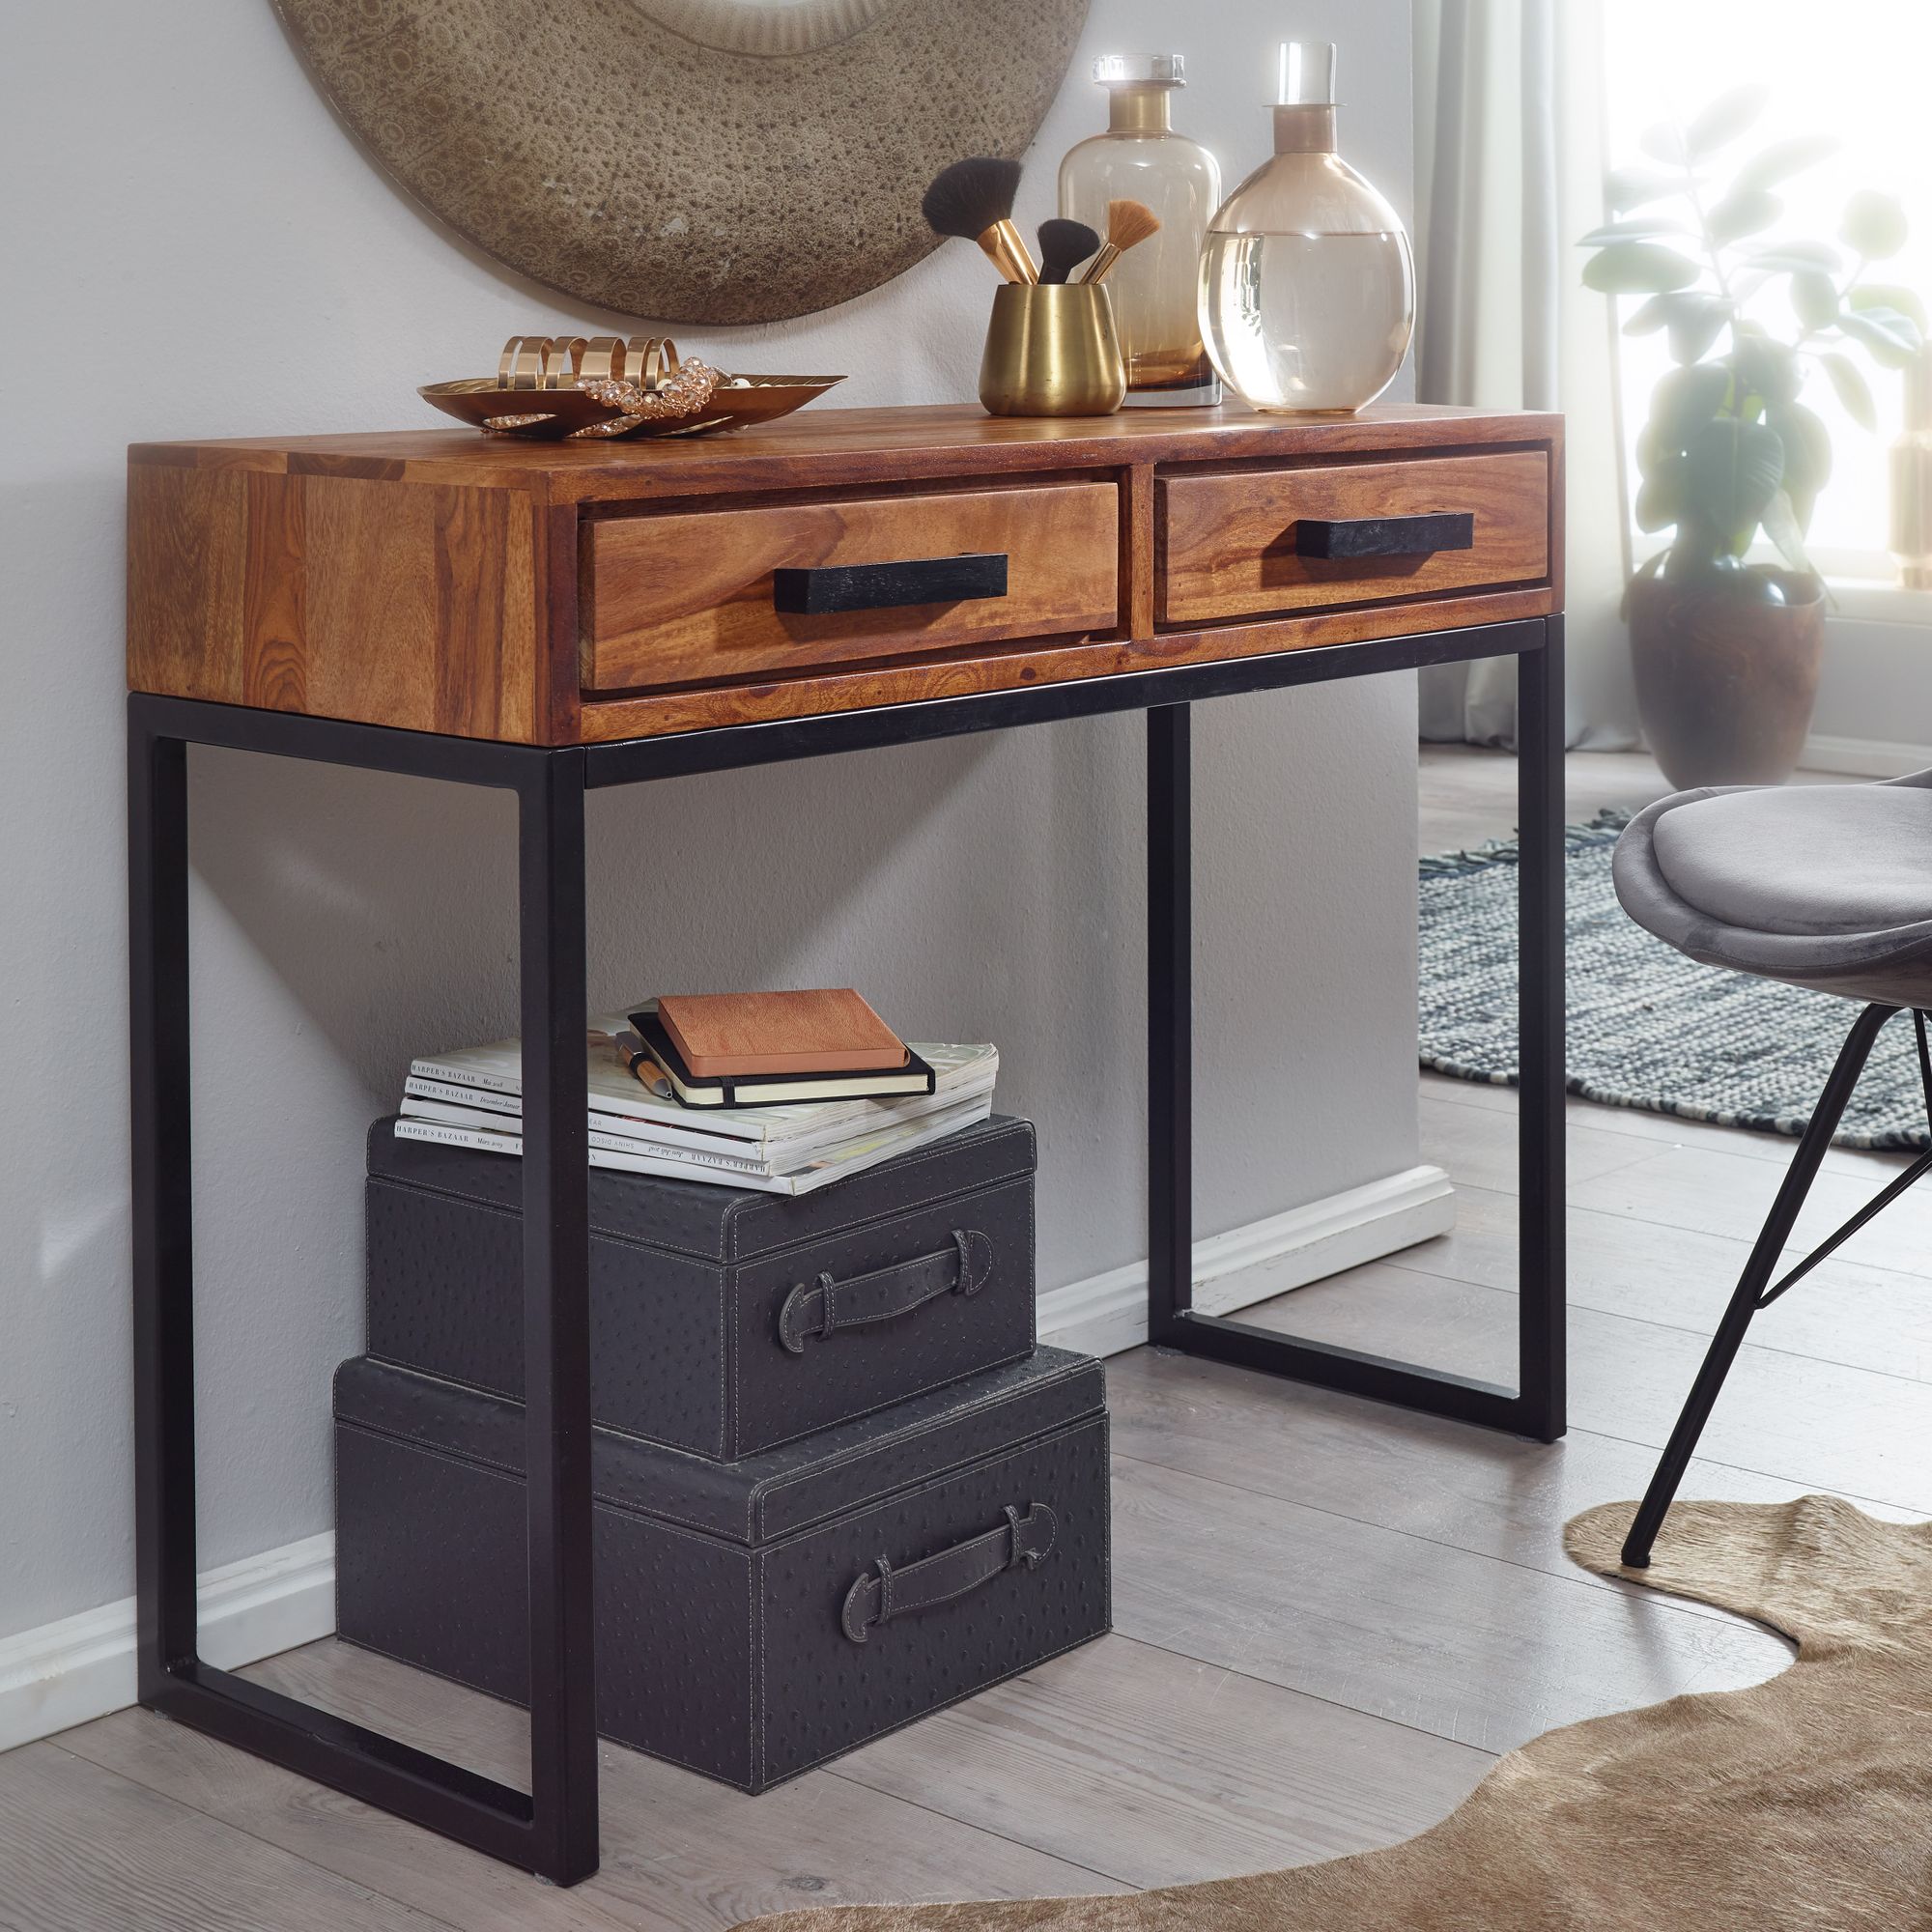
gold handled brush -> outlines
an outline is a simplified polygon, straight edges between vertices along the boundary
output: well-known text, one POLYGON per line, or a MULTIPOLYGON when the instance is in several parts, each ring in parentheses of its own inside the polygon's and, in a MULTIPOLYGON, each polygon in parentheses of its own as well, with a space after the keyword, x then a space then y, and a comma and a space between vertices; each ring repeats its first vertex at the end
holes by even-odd
POLYGON ((1091 284, 1102 282, 1124 252, 1150 238, 1162 224, 1146 205, 1131 199, 1113 199, 1108 204, 1108 239, 1079 279, 1084 283, 1091 284))
POLYGON ((993 157, 969 157, 951 164, 934 179, 924 194, 921 209, 929 226, 938 234, 972 240, 988 255, 1009 283, 1037 284, 1039 278, 1034 260, 1010 214, 1021 173, 1019 162, 993 157))

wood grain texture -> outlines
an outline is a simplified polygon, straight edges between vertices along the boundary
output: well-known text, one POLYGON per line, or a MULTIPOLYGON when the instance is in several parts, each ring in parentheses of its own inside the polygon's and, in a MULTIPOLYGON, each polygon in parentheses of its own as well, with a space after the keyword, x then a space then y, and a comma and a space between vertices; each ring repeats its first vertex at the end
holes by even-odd
POLYGON ((1013 639, 1077 636, 1110 629, 1118 622, 1119 501, 1113 484, 1089 482, 991 490, 872 497, 596 520, 587 529, 589 606, 584 617, 583 685, 599 692, 760 676, 829 665, 1013 639), (886 563, 978 553, 1008 556, 1006 596, 810 615, 781 613, 773 608, 773 573, 777 568, 886 563))
MULTIPOLYGON (((1522 588, 1412 582, 1402 597, 1241 621, 1222 611, 1204 629, 1159 628, 1163 541, 1157 497, 1239 464, 1361 477, 1396 454, 1428 462, 1560 463, 1560 418, 1399 406, 1338 420, 1297 421, 1227 407, 1076 420, 992 418, 971 407, 810 412, 724 439, 543 445, 440 429, 384 435, 138 445, 129 451, 129 686, 142 690, 515 742, 587 743, 898 703, 1545 615, 1559 608, 1553 573, 1522 588), (853 562, 991 550, 1014 559, 1008 598, 782 619, 771 607, 770 571, 782 563, 853 562)), ((1557 505, 1545 492, 1545 568, 1557 505)))
MULTIPOLYGON (((619 1747, 600 1746, 603 1861, 598 1873, 568 1895, 618 1922, 688 1932, 720 1932, 746 1918, 797 1905, 885 1898, 1007 1897, 1121 1890, 1107 1876, 817 1771, 755 1798, 619 1747)), ((526 1721, 523 1711, 339 1642, 324 1641, 259 1665, 249 1673, 289 1692, 513 1782, 525 1775, 526 1721)))
MULTIPOLYGON (((1932 1512, 1932 1384, 1915 1378, 1800 1356, 1751 1340, 1741 1352, 1699 1445, 1703 1461, 1915 1513, 1932 1512)), ((1492 1378, 1514 1359, 1517 1308, 1514 1292, 1382 1264, 1312 1285, 1242 1318, 1324 1343, 1385 1353, 1395 1349, 1458 1374, 1492 1378)), ((1662 1447, 1705 1351, 1708 1335, 1573 1305, 1570 1407, 1574 1427, 1624 1436, 1655 1453, 1662 1447)))
POLYGON ((838 1776, 1103 1869, 1137 1886, 1173 1884, 1338 1856, 1395 1841, 1434 1823, 1462 1800, 1492 1762, 1488 1754, 1115 1634, 843 1758, 838 1776))
POLYGON ((129 468, 128 513, 128 665, 129 688, 227 702, 243 702, 244 609, 250 556, 251 471, 222 469, 165 469, 135 464, 129 468))
MULTIPOLYGON (((1246 1372, 1211 1362, 1138 1351, 1108 1363, 1112 1433, 1116 1456, 1290 1501, 1349 1520, 1577 1582, 1580 1575, 1562 1550, 1560 1528, 1572 1516, 1607 1498, 1640 1494, 1656 1460, 1652 1446, 1576 1429, 1558 1445, 1541 1445, 1406 1411, 1391 1413, 1328 1391, 1300 1390, 1286 1404, 1246 1372)), ((1782 1503, 1803 1492, 1799 1484, 1700 1459, 1692 1464, 1687 1493, 1782 1503)), ((1299 1291, 1242 1316, 1293 1333, 1299 1291)), ((1620 1593, 1628 1585, 1590 1576, 1585 1586, 1620 1593)), ((1403 1338, 1404 1352, 1421 1353, 1420 1336, 1403 1338)), ((1725 1615, 1706 1607, 1679 1605, 1684 1614, 1725 1615)))
POLYGON ((1116 1628, 1125 1635, 1487 1750, 1509 1750, 1555 1724, 1688 1691, 1737 1687, 1768 1678, 1789 1659, 1785 1645, 1765 1634, 1670 1610, 1645 1598, 1616 1596, 1573 1579, 1436 1544, 1421 1558, 1410 1536, 1148 1463, 1115 1490, 1116 1628))
POLYGON ((1151 464, 1136 462, 1121 472, 1121 582, 1122 586, 1128 635, 1137 639, 1151 639, 1154 635, 1158 583, 1159 556, 1156 519, 1155 472, 1151 464))
POLYGON ((538 605, 538 528, 526 500, 503 491, 239 468, 193 468, 135 463, 129 478, 128 676, 131 689, 465 736, 545 742, 554 725, 547 628, 538 605))
POLYGON ((1169 625, 1203 624, 1248 616, 1537 582, 1547 578, 1549 558, 1549 459, 1542 448, 1374 462, 1162 473, 1156 483, 1163 554, 1159 621, 1169 625), (1473 548, 1397 556, 1319 558, 1298 554, 1295 528, 1305 520, 1349 520, 1443 513, 1468 513, 1474 517, 1473 548))
POLYGON ((173 1802, 185 1810, 233 1826, 264 1845, 274 1846, 362 1887, 470 1932, 616 1932, 640 1921, 603 1899, 549 1887, 399 1819, 146 1711, 130 1708, 61 1735, 61 1748, 173 1802))
POLYGON ((0 1755, 0 1923, 10 1932, 261 1932, 270 1925, 290 1932, 433 1932, 447 1921, 415 1911, 195 1812, 47 1743, 0 1755))
POLYGON ((1554 608, 1548 589, 1527 589, 1327 612, 1190 632, 1165 632, 1153 637, 1065 644, 1044 649, 1029 644, 957 652, 902 664, 874 664, 792 677, 584 701, 580 728, 586 743, 1001 691, 1183 665, 1214 662, 1546 615, 1554 608))
POLYGON ((1232 402, 1214 408, 1126 412, 1101 418, 996 418, 970 405, 813 410, 738 433, 690 440, 535 442, 450 428, 289 439, 253 439, 134 445, 129 460, 143 467, 252 468, 534 491, 557 504, 832 486, 874 480, 1020 474, 1044 470, 1269 457, 1283 462, 1431 447, 1559 442, 1562 418, 1539 412, 1494 412, 1450 406, 1378 405, 1349 418, 1299 419, 1263 414, 1232 402))
MULTIPOLYGON (((1706 1338, 1713 1332, 1749 1251, 1750 1242, 1572 1206, 1567 1215, 1570 1239, 1569 1299, 1573 1307, 1627 1316, 1706 1338)), ((1833 1258, 1752 1323, 1751 1346, 1921 1380, 1932 1380, 1932 1278, 1878 1265, 1860 1258, 1855 1246, 1833 1258)), ((1467 1183, 1457 1176, 1457 1224, 1452 1234, 1400 1252, 1390 1264, 1411 1271, 1510 1290, 1517 1288, 1515 1195, 1467 1183)), ((1797 1263, 1805 1250, 1795 1245, 1785 1251, 1785 1266, 1797 1263)))

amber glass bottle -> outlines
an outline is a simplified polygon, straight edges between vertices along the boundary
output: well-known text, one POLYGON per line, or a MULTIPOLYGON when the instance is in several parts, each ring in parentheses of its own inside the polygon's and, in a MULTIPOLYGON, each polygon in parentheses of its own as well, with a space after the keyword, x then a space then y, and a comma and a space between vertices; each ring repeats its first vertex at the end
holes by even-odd
POLYGON ((1109 200, 1126 198, 1145 203, 1162 222, 1157 234, 1122 256, 1107 278, 1127 372, 1127 405, 1189 405, 1217 401, 1220 389, 1201 337, 1197 293, 1200 250, 1208 218, 1220 202, 1220 174, 1213 155, 1171 127, 1171 95, 1184 84, 1182 58, 1171 55, 1104 56, 1094 62, 1094 79, 1110 93, 1109 128, 1071 148, 1062 163, 1059 179, 1059 213, 1089 224, 1105 240, 1109 200))

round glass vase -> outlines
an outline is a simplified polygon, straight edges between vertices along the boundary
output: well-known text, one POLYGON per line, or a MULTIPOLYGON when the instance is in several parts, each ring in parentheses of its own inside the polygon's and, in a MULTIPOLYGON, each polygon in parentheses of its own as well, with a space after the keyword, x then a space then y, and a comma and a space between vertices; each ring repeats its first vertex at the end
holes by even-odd
POLYGON ((1241 184, 1209 220, 1199 270, 1199 318, 1205 345, 1223 381, 1256 410, 1283 413, 1348 414, 1376 400, 1398 374, 1414 330, 1415 280, 1409 242, 1390 203, 1336 153, 1333 46, 1288 43, 1282 46, 1280 99, 1274 109, 1275 156, 1241 184))
POLYGON ((1060 167, 1059 214, 1086 223, 1106 239, 1109 201, 1131 198, 1150 208, 1162 225, 1150 239, 1121 256, 1107 277, 1126 369, 1128 406, 1188 406, 1219 401, 1220 389, 1201 336, 1196 291, 1200 251, 1208 221, 1222 197, 1218 163, 1208 150, 1172 128, 1171 103, 1174 92, 1185 84, 1180 55, 1109 55, 1095 60, 1093 78, 1109 92, 1109 127, 1069 149, 1060 167))

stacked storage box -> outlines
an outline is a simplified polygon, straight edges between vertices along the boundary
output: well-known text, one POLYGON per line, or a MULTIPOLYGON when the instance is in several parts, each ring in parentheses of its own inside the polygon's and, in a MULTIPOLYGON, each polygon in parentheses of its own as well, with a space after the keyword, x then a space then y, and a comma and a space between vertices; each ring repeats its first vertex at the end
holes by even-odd
MULTIPOLYGON (((754 1792, 1103 1633, 1109 1621, 1106 1411, 1098 1363, 1034 1344, 1034 1133, 1029 1123, 1000 1117, 817 1192, 795 1198, 605 1171, 589 1175, 599 1729, 611 1738, 754 1792)), ((521 1385, 520 1162, 395 1137, 387 1120, 371 1129, 368 1171, 369 1352, 336 1377, 338 1630, 343 1637, 510 1699, 527 1696, 521 1385)))

